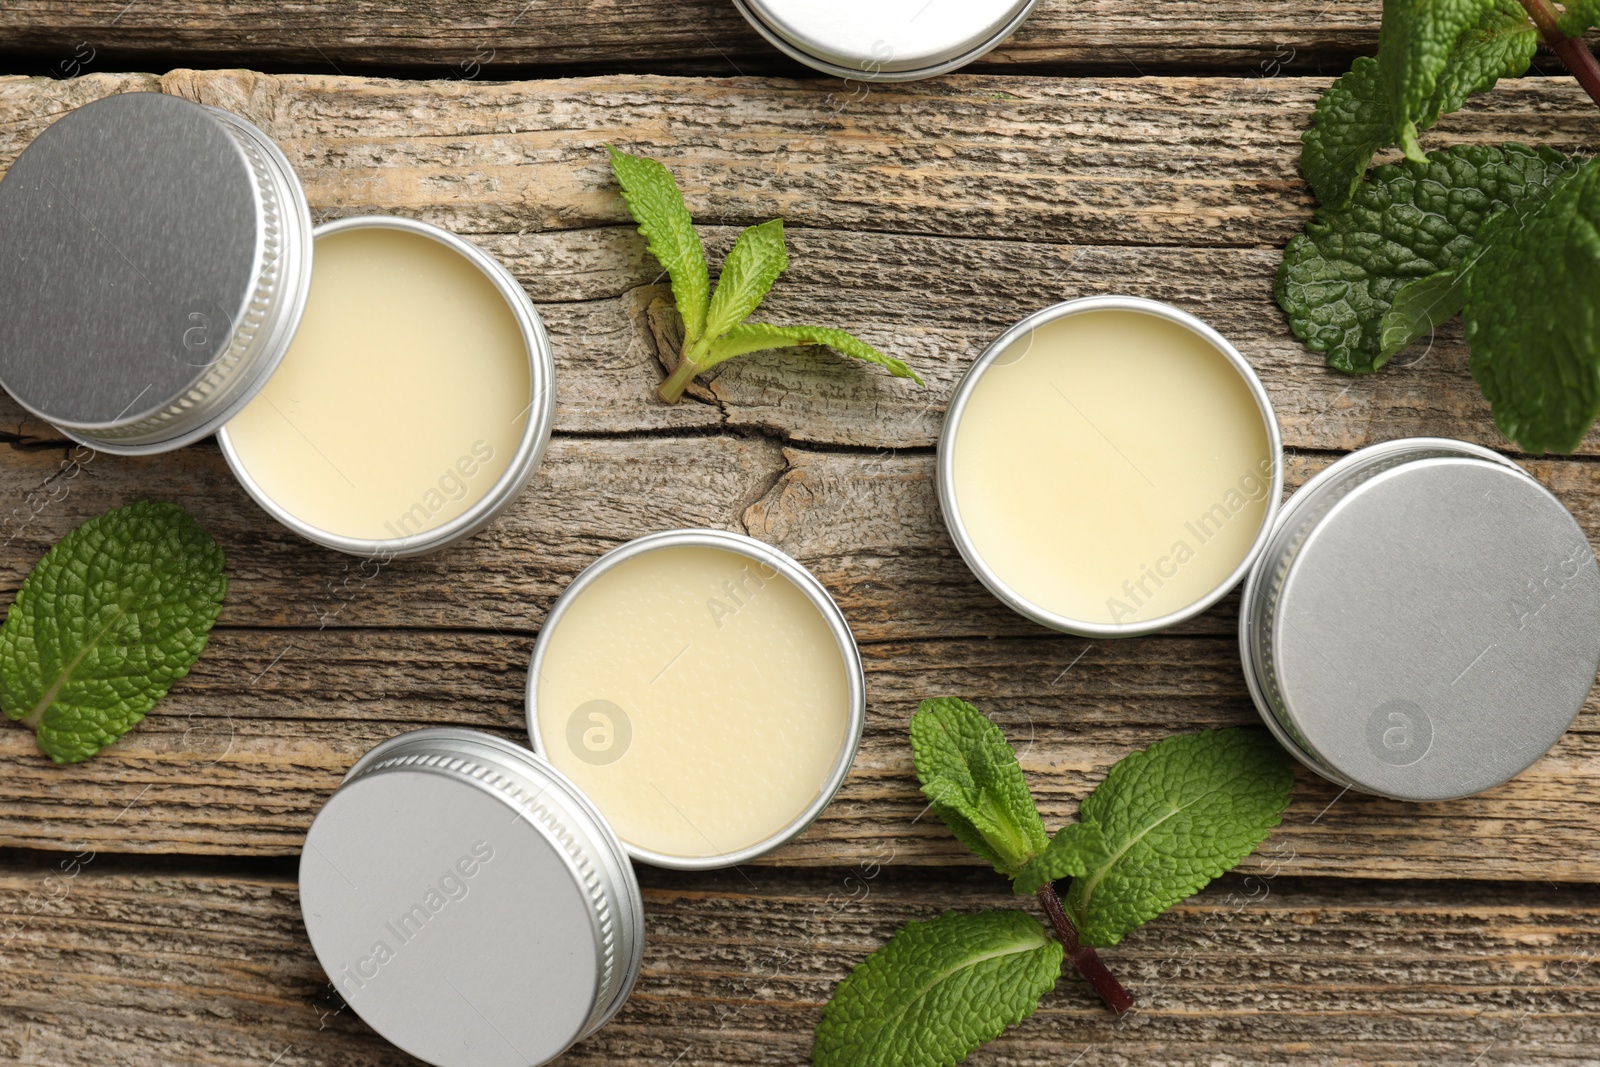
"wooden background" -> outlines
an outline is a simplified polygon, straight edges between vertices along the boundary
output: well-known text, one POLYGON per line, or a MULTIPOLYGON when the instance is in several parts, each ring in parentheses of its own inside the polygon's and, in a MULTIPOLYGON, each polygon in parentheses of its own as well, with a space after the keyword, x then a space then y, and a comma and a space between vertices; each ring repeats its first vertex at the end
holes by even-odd
MULTIPOLYGON (((640 987, 615 1022, 564 1058, 563 1064, 800 1064, 836 980, 907 919, 1006 902, 1007 889, 920 811, 905 729, 918 698, 960 693, 982 704, 1015 741, 1053 829, 1118 757, 1173 732, 1255 721, 1234 645, 1236 598, 1173 633, 1127 642, 1088 642, 1034 628, 992 599, 963 567, 936 514, 933 445, 952 385, 985 343, 1022 315, 1062 298, 1121 291, 1163 299, 1203 316, 1236 342, 1262 375, 1282 420, 1294 486, 1351 448, 1399 436, 1438 433, 1505 449, 1468 374, 1457 325, 1365 380, 1336 376, 1291 338, 1269 292, 1280 250, 1313 206, 1296 170, 1297 138, 1328 79, 1376 44, 1378 0, 1046 0, 1017 36, 967 73, 905 86, 868 86, 816 78, 764 47, 725 0, 11 1, 0 16, 0 168, 68 108, 116 91, 161 90, 235 110, 276 137, 305 182, 317 219, 377 211, 420 217, 466 233, 512 266, 555 337, 559 406, 554 441, 535 482, 506 517, 455 550, 377 570, 304 543, 271 522, 237 488, 212 442, 151 459, 89 457, 0 399, 0 580, 6 600, 46 547, 84 519, 142 496, 181 501, 226 548, 232 591, 204 659, 141 728, 87 764, 54 767, 20 727, 0 728, 0 1062, 31 1064, 386 1065, 408 1063, 329 995, 297 916, 295 862, 307 823, 354 759, 376 741, 421 725, 466 725, 520 740, 525 664, 546 609, 573 574, 609 548, 648 531, 695 524, 747 531, 795 555, 833 591, 861 641, 870 686, 866 742, 838 801, 795 845, 739 871, 694 875, 643 869, 649 935, 640 987), (673 408, 655 402, 662 285, 608 177, 606 141, 671 163, 719 256, 741 226, 783 215, 795 264, 773 294, 771 317, 849 328, 921 369, 926 389, 819 352, 750 356, 673 408)), ((1600 1064, 1600 704, 1593 700, 1553 753, 1514 782, 1471 800, 1411 806, 1338 791, 1304 773, 1281 831, 1239 871, 1104 954, 1142 1006, 1119 1024, 1070 973, 1037 1015, 973 1056, 974 1065, 1405 1064, 1600 1064)), ((1446 121, 1428 142, 1517 140, 1592 151, 1600 114, 1550 59, 1446 121)), ((1600 434, 1576 458, 1520 460, 1600 536, 1600 434)))

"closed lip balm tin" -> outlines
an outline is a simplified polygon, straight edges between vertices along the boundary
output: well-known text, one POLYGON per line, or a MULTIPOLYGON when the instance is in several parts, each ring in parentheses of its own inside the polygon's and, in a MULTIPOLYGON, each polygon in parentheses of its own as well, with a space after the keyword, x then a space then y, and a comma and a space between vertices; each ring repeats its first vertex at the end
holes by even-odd
POLYGON ((641 894, 626 854, 605 821, 569 781, 528 750, 477 731, 435 728, 404 734, 380 744, 357 762, 313 822, 302 853, 298 886, 305 926, 319 960, 343 1000, 387 1041, 437 1067, 533 1067, 547 1062, 604 1024, 624 1002, 640 969, 644 932, 641 894))
POLYGON ((878 0, 864 4, 858 0, 735 0, 736 5, 762 36, 787 55, 818 70, 843 78, 871 81, 909 81, 947 73, 978 59, 1008 38, 1032 12, 1037 0, 878 0))
POLYGON ((1500 785, 1531 765, 1556 743, 1580 711, 1600 666, 1600 576, 1588 538, 1559 501, 1512 461, 1479 446, 1446 439, 1415 438, 1388 442, 1347 455, 1313 478, 1288 502, 1245 588, 1240 621, 1241 658, 1252 696, 1269 729, 1306 765, 1337 784, 1394 799, 1428 801, 1463 797, 1500 785))

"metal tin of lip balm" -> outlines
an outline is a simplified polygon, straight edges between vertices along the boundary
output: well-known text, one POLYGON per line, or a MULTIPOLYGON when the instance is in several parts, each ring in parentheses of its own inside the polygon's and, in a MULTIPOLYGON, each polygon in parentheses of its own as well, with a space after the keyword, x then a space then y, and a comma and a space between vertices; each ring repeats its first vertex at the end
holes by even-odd
POLYGON ((1500 785, 1531 765, 1557 742, 1581 709, 1600 666, 1600 575, 1588 538, 1560 502, 1515 463, 1483 447, 1446 439, 1418 438, 1387 442, 1347 455, 1309 481, 1285 506, 1270 541, 1245 588, 1240 623, 1241 657, 1253 698, 1268 728, 1306 765, 1337 784, 1394 799, 1424 801, 1460 798, 1500 785))
POLYGON ((526 424, 510 463, 495 484, 471 507, 450 521, 410 536, 380 539, 350 537, 318 528, 283 508, 250 476, 224 425, 217 430, 217 441, 236 479, 256 502, 275 519, 304 538, 333 549, 355 555, 389 559, 426 554, 473 535, 507 510, 530 480, 549 442, 555 411, 553 351, 546 330, 527 293, 503 264, 470 242, 439 226, 399 216, 356 216, 331 221, 315 227, 313 238, 364 228, 391 229, 427 237, 447 247, 471 263, 494 285, 517 322, 526 349, 530 376, 530 400, 526 424))
POLYGON ((990 344, 963 376, 950 400, 938 445, 937 483, 940 506, 948 532, 968 567, 989 591, 1017 613, 1051 629, 1091 638, 1133 637, 1163 630, 1208 610, 1243 580, 1265 547, 1276 517, 1282 492, 1284 465, 1280 430, 1272 404, 1260 380, 1241 353, 1217 331, 1199 318, 1163 302, 1125 295, 1104 295, 1067 301, 1042 310, 1020 321, 990 344), (1179 609, 1151 619, 1127 622, 1104 622, 1068 617, 1031 600, 1006 583, 984 558, 968 530, 956 497, 955 477, 956 436, 971 397, 983 375, 1018 342, 1042 327, 1072 315, 1102 311, 1139 312, 1183 327, 1211 346, 1238 374, 1260 413, 1267 441, 1270 476, 1265 487, 1265 509, 1256 536, 1237 566, 1207 593, 1179 609))
POLYGON ((345 1003, 387 1040, 436 1067, 532 1067, 549 1061, 608 1021, 625 1001, 639 971, 644 937, 642 898, 629 860, 606 822, 572 783, 527 749, 476 731, 436 728, 408 733, 383 742, 358 761, 317 816, 307 835, 299 872, 300 901, 307 931, 320 962, 345 1003))
POLYGON ((255 395, 281 360, 303 311, 310 279, 311 231, 309 208, 299 182, 278 147, 252 124, 221 110, 160 93, 130 93, 105 98, 77 108, 48 127, 15 159, 0 189, 0 323, 0 381, 23 407, 83 443, 112 454, 145 454, 175 449, 211 433, 255 395))
POLYGON ((661 548, 696 547, 724 550, 741 555, 773 571, 793 584, 821 615, 833 637, 843 662, 848 692, 848 717, 845 739, 829 773, 812 802, 780 831, 747 848, 705 856, 682 856, 653 851, 624 841, 623 847, 633 859, 666 868, 700 870, 734 866, 783 846, 804 831, 832 801, 851 769, 865 723, 865 679, 859 651, 844 615, 819 581, 791 557, 777 549, 746 535, 709 529, 679 529, 643 536, 608 552, 578 575, 556 601, 541 629, 531 658, 526 693, 527 724, 533 748, 542 754, 548 752, 549 741, 540 735, 538 707, 538 681, 549 646, 549 637, 559 629, 563 617, 580 595, 599 577, 620 564, 661 548))
POLYGON ((950 72, 983 56, 1010 36, 1029 16, 1038 0, 974 0, 930 6, 927 0, 883 0, 864 4, 854 0, 734 0, 740 11, 766 40, 785 54, 815 69, 841 78, 887 82, 916 80, 950 72))

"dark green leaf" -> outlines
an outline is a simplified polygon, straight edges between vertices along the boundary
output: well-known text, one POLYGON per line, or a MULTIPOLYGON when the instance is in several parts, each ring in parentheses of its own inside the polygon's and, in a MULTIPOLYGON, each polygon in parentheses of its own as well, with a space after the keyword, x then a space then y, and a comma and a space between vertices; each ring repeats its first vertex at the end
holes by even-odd
POLYGON ((1098 826, 1079 822, 1062 827, 1052 838, 1047 849, 1027 864, 1014 882, 1014 891, 1019 895, 1034 894, 1041 886, 1069 877, 1080 877, 1086 874, 1091 864, 1102 862, 1108 850, 1098 826))
POLYGON ((816 1034, 812 1063, 817 1067, 952 1067, 981 1045, 1033 1013, 1041 997, 1056 985, 1065 952, 1034 917, 1019 911, 986 911, 974 915, 948 912, 929 922, 911 922, 845 978, 825 1007, 816 1034))

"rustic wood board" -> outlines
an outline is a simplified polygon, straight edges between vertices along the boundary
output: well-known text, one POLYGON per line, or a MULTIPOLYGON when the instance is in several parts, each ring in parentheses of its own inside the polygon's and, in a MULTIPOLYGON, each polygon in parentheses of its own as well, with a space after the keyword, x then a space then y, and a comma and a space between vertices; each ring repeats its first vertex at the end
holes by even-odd
MULTIPOLYGON (((1351 448, 1401 435, 1445 434, 1507 449, 1490 422, 1453 326, 1388 372, 1357 380, 1328 372, 1290 336, 1269 292, 1280 248, 1312 210, 1294 165, 1298 134, 1327 78, 1283 77, 1062 78, 1037 74, 965 75, 856 93, 817 79, 606 76, 538 81, 419 81, 212 71, 0 79, 0 171, 54 117, 101 94, 142 89, 175 92, 249 116, 285 146, 320 218, 379 211, 422 217, 467 233, 512 266, 553 332, 559 374, 557 434, 534 485, 483 535, 437 556, 374 568, 301 543, 254 508, 209 442, 154 459, 90 458, 0 398, 0 600, 65 530, 106 508, 145 496, 182 500, 215 533, 230 557, 231 597, 205 658, 149 721, 94 761, 53 767, 20 729, 0 730, 0 847, 1 934, 14 982, 0 998, 0 1059, 24 1063, 409 1064, 328 998, 297 919, 292 862, 311 817, 355 757, 378 740, 420 725, 467 725, 519 739, 525 663, 546 610, 571 576, 611 546, 654 529, 692 524, 747 531, 794 554, 829 586, 862 642, 870 686, 867 738, 841 798, 804 837, 759 865, 711 877, 644 871, 650 927, 645 977, 627 1011, 565 1063, 801 1063, 819 1007, 839 977, 904 920, 1006 899, 921 808, 904 731, 918 698, 952 692, 979 699, 1016 743, 1052 827, 1124 753, 1176 731, 1254 721, 1233 641, 1236 600, 1170 634, 1119 644, 1048 634, 1004 610, 971 578, 943 532, 933 489, 933 444, 955 380, 990 339, 1024 313, 1072 295, 1118 290, 1165 299, 1202 315, 1232 337, 1262 374, 1285 428, 1291 488, 1351 448), (905 356, 929 379, 922 390, 821 353, 741 360, 675 408, 654 401, 666 291, 609 182, 600 147, 610 141, 668 158, 719 254, 742 226, 783 214, 795 263, 771 301, 776 321, 828 320, 905 356), (43 878, 82 847, 97 857, 76 879, 43 878)), ((1556 751, 1514 782, 1466 802, 1410 806, 1344 793, 1306 773, 1269 853, 1108 953, 1147 1009, 1119 1028, 1070 976, 1036 1016, 973 1063, 1599 1063, 1600 919, 1600 701, 1593 699, 1556 751)), ((292 64, 331 44, 425 72, 504 13, 466 6, 188 7, 184 18, 151 0, 114 23, 124 48, 292 64)), ((1155 4, 1177 46, 1141 36, 1104 4, 1046 4, 994 61, 1020 71, 1095 62, 1088 21, 1156 64, 1234 64, 1313 37, 1308 60, 1371 47, 1375 5, 1335 2, 1321 15, 1271 3, 1155 4), (1265 32, 1295 18, 1302 38, 1265 32)), ((709 62, 687 27, 741 29, 722 4, 584 4, 543 4, 506 38, 510 65, 709 62)), ((1528 78, 1481 99, 1429 137, 1592 147, 1600 122, 1567 78, 1528 78)), ((1600 541, 1600 435, 1572 459, 1521 459, 1600 541)), ((30 2, 0 10, 13 49, 44 49, 115 9, 30 2)))
MULTIPOLYGON (((1313 1063, 1326 1067, 1453 1063, 1547 1067, 1593 1064, 1600 1037, 1600 912, 1578 892, 1541 886, 1411 883, 1381 892, 1284 874, 1226 878, 1104 953, 1142 1004, 1119 1024, 1074 974, 1063 977, 1040 1011, 968 1061, 973 1064, 1186 1067, 1194 1064, 1313 1063)), ((252 873, 126 872, 97 856, 70 878, 55 862, 0 869, 0 910, 13 916, 0 930, 0 953, 9 978, 0 1053, 8 1062, 100 1067, 106 1063, 385 1067, 417 1063, 370 1033, 330 990, 304 936, 291 877, 252 873)), ((1013 902, 995 875, 919 874, 869 866, 846 872, 679 875, 649 870, 644 877, 649 933, 640 984, 616 1020, 558 1061, 568 1067, 619 1063, 737 1065, 805 1062, 821 1005, 844 973, 906 920, 1013 902)))

